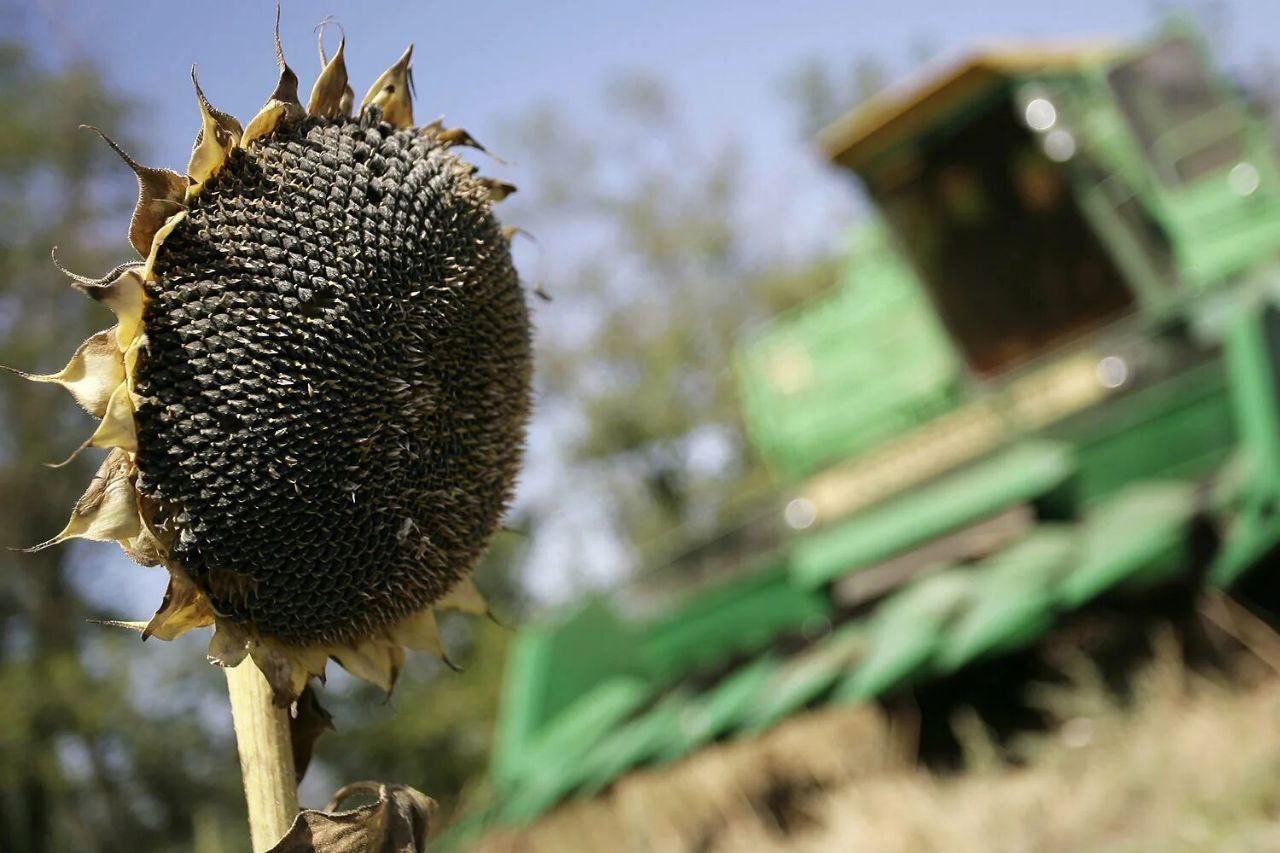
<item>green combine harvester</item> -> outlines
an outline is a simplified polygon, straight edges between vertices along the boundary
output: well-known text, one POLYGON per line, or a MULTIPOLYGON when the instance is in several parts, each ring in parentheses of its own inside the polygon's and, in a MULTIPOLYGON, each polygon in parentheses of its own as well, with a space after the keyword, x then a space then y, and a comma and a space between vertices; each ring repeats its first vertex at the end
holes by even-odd
POLYGON ((742 342, 736 365, 749 435, 786 483, 775 513, 788 530, 776 549, 652 618, 625 617, 609 599, 597 599, 515 635, 491 771, 497 802, 485 821, 491 826, 528 826, 565 802, 598 796, 631 772, 678 763, 711 743, 754 737, 805 711, 888 701, 903 691, 1009 660, 1099 601, 1123 611, 1175 590, 1260 584, 1257 567, 1280 543, 1280 170, 1275 143, 1230 82, 1213 71, 1204 44, 1190 30, 1171 28, 1151 43, 1116 47, 996 49, 876 98, 828 128, 819 139, 829 159, 859 176, 880 216, 851 235, 840 286, 742 342))

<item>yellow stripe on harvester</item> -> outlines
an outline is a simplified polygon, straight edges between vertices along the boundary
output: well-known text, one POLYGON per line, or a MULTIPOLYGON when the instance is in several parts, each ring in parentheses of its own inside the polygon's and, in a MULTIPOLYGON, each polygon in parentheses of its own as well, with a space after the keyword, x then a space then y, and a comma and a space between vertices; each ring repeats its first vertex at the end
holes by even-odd
POLYGON ((829 521, 851 513, 943 473, 992 450, 1018 433, 1040 429, 1099 402, 1111 392, 1098 378, 1099 356, 1095 353, 1081 353, 1016 380, 998 392, 918 427, 907 435, 858 460, 830 469, 810 479, 800 492, 813 503, 818 522, 829 521))

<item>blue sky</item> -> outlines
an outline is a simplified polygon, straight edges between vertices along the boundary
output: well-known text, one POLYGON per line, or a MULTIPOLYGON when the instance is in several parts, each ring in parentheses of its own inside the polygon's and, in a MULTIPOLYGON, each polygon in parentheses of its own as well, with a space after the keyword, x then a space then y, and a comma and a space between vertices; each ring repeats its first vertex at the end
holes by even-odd
MULTIPOLYGON (((585 126, 609 121, 611 106, 600 97, 603 82, 620 73, 640 69, 664 81, 703 142, 714 147, 731 141, 743 152, 751 184, 743 196, 770 223, 780 194, 809 215, 796 220, 794 240, 808 248, 829 243, 855 212, 853 187, 819 166, 780 94, 780 79, 802 61, 820 59, 843 71, 860 55, 881 60, 894 78, 908 73, 913 46, 926 42, 942 57, 1003 38, 1136 37, 1151 30, 1168 4, 1143 0, 986 0, 900 0, 896 2, 713 0, 702 2, 485 2, 285 0, 281 33, 287 58, 302 79, 304 99, 318 69, 313 26, 331 14, 345 27, 349 70, 357 95, 413 41, 420 121, 444 114, 483 140, 495 140, 504 122, 536 104, 555 104, 585 126)), ((198 121, 187 70, 197 63, 203 87, 214 104, 247 120, 264 101, 276 81, 271 32, 275 9, 271 0, 218 0, 201 4, 151 0, 0 0, 0 29, 25 34, 52 65, 86 54, 141 107, 131 130, 144 147, 135 153, 149 164, 183 168, 198 121)), ((555 528, 535 547, 534 584, 554 598, 576 580, 605 580, 616 575, 626 556, 591 531, 601 526, 586 500, 565 508, 555 528)), ((1280 42, 1280 0, 1236 0, 1213 7, 1227 11, 1218 47, 1228 65, 1245 66, 1280 42)), ((533 502, 563 493, 553 425, 544 420, 534 432, 524 498, 533 502)), ((154 596, 164 581, 114 564, 111 569, 89 574, 108 598, 119 588, 154 596)), ((520 262, 527 276, 554 284, 559 259, 572 253, 572 246, 545 245, 520 262)), ((520 184, 520 151, 502 150, 512 165, 485 169, 520 184)), ((543 326, 558 322, 550 308, 538 316, 543 326)))
MULTIPOLYGON (((960 4, 943 0, 900 0, 896 2, 715 0, 700 2, 495 2, 473 3, 285 0, 282 33, 286 54, 308 90, 318 66, 312 28, 324 16, 332 13, 348 33, 348 62, 357 94, 411 42, 415 42, 419 115, 445 114, 490 139, 500 120, 535 102, 558 102, 573 110, 600 110, 599 82, 619 69, 644 68, 664 78, 705 128, 739 138, 748 149, 775 147, 787 134, 789 117, 777 98, 779 76, 802 60, 823 56, 842 66, 861 53, 879 56, 901 74, 910 45, 925 39, 945 54, 1000 37, 1068 37, 1141 34, 1163 4, 1149 0, 1074 0, 1070 3, 1033 0, 990 0, 960 4)), ((3 14, 19 18, 52 62, 83 52, 100 59, 116 83, 150 102, 147 122, 139 124, 155 163, 184 165, 196 119, 187 73, 192 62, 198 64, 204 89, 219 107, 244 117, 256 110, 274 85, 271 28, 274 9, 270 0, 222 0, 203 4, 156 0, 39 0, 22 3, 3 14)), ((1237 0, 1229 3, 1231 24, 1226 40, 1232 60, 1257 56, 1280 40, 1280 4, 1272 0, 1237 0)))

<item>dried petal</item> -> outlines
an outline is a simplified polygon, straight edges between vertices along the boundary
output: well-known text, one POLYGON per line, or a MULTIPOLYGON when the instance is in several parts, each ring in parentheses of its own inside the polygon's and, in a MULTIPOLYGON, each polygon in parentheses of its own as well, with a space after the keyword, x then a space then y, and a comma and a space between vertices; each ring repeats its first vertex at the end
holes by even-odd
POLYGON ((167 237, 188 217, 185 210, 177 213, 169 218, 154 236, 150 253, 140 273, 143 282, 155 280, 154 269, 159 250, 167 237))
POLYGON ((270 638, 256 638, 248 643, 249 655, 262 672, 272 689, 274 702, 280 707, 286 707, 301 694, 308 680, 313 677, 323 677, 329 651, 319 647, 307 647, 291 646, 270 638))
MULTIPOLYGON (((336 118, 349 116, 354 96, 348 81, 348 75, 345 63, 345 36, 343 36, 333 57, 326 63, 323 58, 323 47, 321 51, 323 69, 316 81, 310 95, 307 111, 310 115, 322 118, 336 118)), ((319 36, 323 39, 323 31, 319 36)))
POLYGON ((229 620, 215 620, 214 629, 207 651, 207 659, 214 665, 225 667, 233 667, 239 665, 248 654, 250 638, 246 630, 241 626, 229 620))
POLYGON ((171 170, 142 166, 130 156, 113 140, 98 128, 90 125, 80 126, 95 132, 118 154, 135 174, 139 185, 139 196, 131 221, 129 232, 130 241, 140 256, 146 257, 149 252, 154 235, 168 217, 184 206, 188 182, 187 178, 171 170))
POLYGON ((502 159, 493 154, 473 137, 469 132, 462 128, 456 127, 441 130, 437 135, 438 140, 447 147, 462 146, 470 147, 485 153, 492 159, 499 163, 505 163, 502 159))
POLYGON ((182 571, 171 571, 170 581, 161 605, 143 632, 143 639, 153 636, 163 640, 172 640, 195 628, 203 627, 214 623, 215 617, 207 599, 182 571))
POLYGON ((475 585, 474 581, 469 575, 462 578, 437 602, 436 607, 440 609, 451 609, 474 615, 489 615, 489 606, 475 585))
POLYGON ((196 93, 202 121, 202 127, 195 144, 187 170, 193 184, 188 191, 188 197, 195 195, 207 180, 219 172, 233 149, 238 145, 243 133, 242 127, 235 118, 212 107, 201 89, 193 65, 191 74, 196 93))
POLYGON ((246 146, 251 142, 274 131, 279 124, 285 119, 288 113, 288 105, 271 100, 250 121, 241 140, 241 145, 246 146))
POLYGON ((121 383, 114 391, 108 401, 102 421, 85 446, 105 448, 120 448, 131 452, 137 450, 137 438, 132 397, 126 384, 121 383))
POLYGON ((445 652, 438 633, 438 625, 434 612, 430 609, 424 609, 406 619, 395 628, 395 638, 398 643, 412 650, 428 652, 443 659, 445 652))
POLYGON ((377 107, 381 110, 382 120, 398 128, 408 128, 413 127, 411 81, 411 60, 413 48, 412 43, 397 62, 381 75, 370 88, 361 103, 362 110, 368 107, 377 107))
POLYGON ((73 279, 74 287, 104 305, 117 316, 116 339, 118 347, 123 351, 131 345, 137 335, 141 325, 145 293, 143 282, 144 265, 132 262, 119 265, 101 278, 93 279, 70 272, 58 264, 55 251, 53 262, 63 274, 73 279))
POLYGON ((122 451, 113 451, 103 462, 86 491, 76 503, 66 526, 57 536, 28 550, 35 551, 75 538, 97 541, 113 541, 131 538, 139 533, 141 525, 137 504, 137 495, 133 483, 133 466, 127 454, 122 451))
POLYGON ((98 418, 104 417, 111 394, 125 381, 124 359, 117 343, 116 327, 96 333, 81 344, 65 367, 56 374, 32 374, 10 368, 5 368, 31 381, 57 384, 65 388, 84 409, 98 418))
POLYGON ((332 657, 353 675, 370 682, 388 694, 392 692, 398 671, 391 650, 397 646, 379 636, 356 642, 349 646, 331 650, 332 657))
POLYGON ((500 202, 516 192, 517 188, 514 184, 496 179, 485 177, 481 177, 476 180, 487 192, 491 202, 495 203, 500 202))
POLYGON ((167 549, 159 540, 151 529, 147 525, 143 517, 140 533, 136 536, 129 539, 119 540, 122 548, 126 555, 142 566, 156 566, 164 562, 167 555, 167 549))
POLYGON ((274 704, 278 707, 284 708, 289 706, 300 692, 306 680, 305 673, 298 671, 291 660, 276 643, 268 641, 249 644, 249 653, 254 664, 259 668, 272 690, 274 704))
POLYGON ((243 148, 254 140, 273 132, 281 122, 298 120, 304 116, 305 112, 298 98, 298 78, 285 61, 279 35, 280 13, 280 6, 277 4, 274 38, 277 63, 280 73, 277 85, 264 106, 246 127, 239 144, 243 148))

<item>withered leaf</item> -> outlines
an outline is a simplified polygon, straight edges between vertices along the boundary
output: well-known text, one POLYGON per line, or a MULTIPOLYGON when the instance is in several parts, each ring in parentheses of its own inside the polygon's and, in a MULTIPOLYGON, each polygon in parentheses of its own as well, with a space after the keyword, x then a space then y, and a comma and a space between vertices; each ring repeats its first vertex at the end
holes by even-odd
POLYGON ((310 763, 315 743, 323 733, 335 730, 331 715, 320 704, 313 688, 308 684, 294 703, 290 717, 290 729, 292 749, 297 782, 300 783, 310 763))
POLYGON ((435 801, 411 787, 365 781, 350 784, 338 790, 324 811, 307 809, 300 812, 287 833, 268 853, 421 853, 425 851, 429 825, 437 807, 435 801), (346 811, 336 811, 343 801, 358 794, 370 794, 378 797, 375 803, 346 811))

